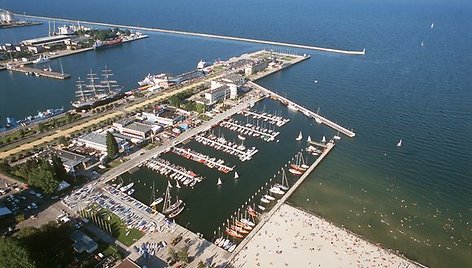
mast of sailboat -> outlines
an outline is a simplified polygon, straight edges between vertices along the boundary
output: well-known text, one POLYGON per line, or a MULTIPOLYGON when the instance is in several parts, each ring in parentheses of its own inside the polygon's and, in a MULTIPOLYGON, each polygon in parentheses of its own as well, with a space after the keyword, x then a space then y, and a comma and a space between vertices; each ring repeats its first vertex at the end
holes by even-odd
POLYGON ((90 73, 88 74, 87 75, 87 80, 89 80, 90 84, 88 85, 86 85, 86 87, 91 88, 91 92, 93 92, 95 98, 98 94, 97 87, 95 83, 95 80, 97 80, 96 73, 95 75, 92 71, 92 69, 90 69, 90 73))
POLYGON ((170 188, 169 184, 168 184, 165 195, 164 199, 163 210, 164 212, 170 205, 170 201, 171 203, 170 196, 170 188))
POLYGON ((114 75, 115 74, 111 73, 111 70, 107 68, 107 66, 106 65, 103 71, 102 69, 102 76, 103 78, 101 82, 100 82, 102 87, 105 87, 108 91, 107 93, 109 94, 113 92, 113 88, 117 88, 118 87, 117 82, 118 81, 110 80, 110 77, 114 75))
MULTIPOLYGON (((153 181, 152 189, 151 198, 151 205, 153 204, 156 198, 155 193, 155 182, 153 181)), ((154 206, 152 209, 156 210, 155 209, 154 206)))
POLYGON ((84 101, 86 100, 86 96, 83 87, 85 86, 84 81, 80 79, 80 76, 77 81, 77 84, 76 97, 78 97, 82 100, 84 101))
POLYGON ((63 67, 62 63, 61 58, 59 58, 61 70, 61 74, 64 75, 63 67))
POLYGON ((285 172, 284 168, 282 168, 282 179, 281 184, 282 186, 286 186, 288 188, 289 186, 288 179, 285 172), (285 182, 286 184, 286 185, 284 184, 285 182))

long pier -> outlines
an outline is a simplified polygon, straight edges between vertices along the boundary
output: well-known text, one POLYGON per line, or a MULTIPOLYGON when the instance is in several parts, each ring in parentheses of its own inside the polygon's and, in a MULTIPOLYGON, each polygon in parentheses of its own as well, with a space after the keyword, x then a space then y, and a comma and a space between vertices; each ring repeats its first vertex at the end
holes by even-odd
POLYGON ((106 27, 115 27, 131 29, 141 31, 147 31, 164 33, 171 34, 199 37, 217 39, 236 41, 254 43, 269 45, 280 46, 303 49, 320 51, 327 52, 344 54, 351 55, 365 55, 365 47, 362 51, 344 50, 331 48, 327 48, 307 45, 273 41, 249 38, 230 36, 211 34, 194 32, 174 30, 158 28, 134 26, 130 25, 115 24, 109 23, 85 21, 81 21, 61 18, 57 18, 41 16, 30 15, 20 14, 15 14, 15 15, 24 17, 28 18, 44 20, 54 20, 66 22, 71 23, 77 23, 84 24, 101 26, 106 27))
POLYGON ((253 150, 244 152, 244 151, 232 147, 217 141, 218 140, 212 140, 205 137, 201 135, 195 135, 195 140, 199 139, 207 143, 211 146, 218 146, 223 148, 227 150, 232 154, 237 155, 240 159, 242 161, 250 160, 252 156, 258 152, 258 150, 253 150))
POLYGON ((255 83, 251 81, 247 82, 253 86, 267 93, 271 96, 276 98, 283 102, 284 102, 300 111, 309 117, 314 118, 317 122, 326 124, 328 126, 340 132, 349 137, 353 138, 356 135, 353 131, 339 125, 329 120, 298 104, 274 92, 255 83))
POLYGON ((270 133, 251 128, 247 126, 237 124, 233 122, 229 121, 224 121, 220 123, 220 127, 221 126, 231 129, 233 127, 234 127, 236 131, 243 134, 244 135, 250 135, 255 136, 254 134, 250 134, 250 133, 254 133, 261 137, 262 139, 266 138, 265 140, 268 142, 273 141, 277 135, 281 132, 274 132, 270 133))
POLYGON ((57 72, 28 67, 22 66, 10 66, 6 69, 10 70, 20 72, 37 76, 41 76, 51 78, 63 80, 70 78, 72 76, 69 74, 61 73, 57 72))

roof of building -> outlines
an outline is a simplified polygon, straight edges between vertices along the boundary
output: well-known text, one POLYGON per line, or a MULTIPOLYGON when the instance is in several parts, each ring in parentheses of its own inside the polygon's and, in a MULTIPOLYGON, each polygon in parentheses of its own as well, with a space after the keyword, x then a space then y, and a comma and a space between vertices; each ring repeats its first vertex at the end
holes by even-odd
POLYGON ((113 123, 113 125, 118 124, 116 125, 126 126, 134 122, 134 119, 128 118, 120 118, 120 119, 113 123))
POLYGON ((208 91, 206 92, 211 94, 214 93, 219 92, 223 90, 228 90, 229 88, 229 86, 225 84, 223 85, 222 85, 218 87, 211 89, 208 91))
MULTIPOLYGON (((91 132, 79 137, 79 140, 83 141, 97 144, 101 145, 106 146, 106 134, 99 133, 95 132, 91 132)), ((116 137, 115 138, 118 144, 123 141, 123 139, 116 137)))
POLYGON ((69 37, 71 36, 63 35, 57 35, 53 36, 49 36, 31 39, 24 40, 20 43, 27 44, 32 44, 30 45, 45 43, 63 40, 71 38, 69 37))
POLYGON ((86 162, 90 160, 91 159, 87 157, 76 153, 64 150, 58 149, 54 149, 54 153, 61 158, 62 162, 65 166, 72 167, 76 166, 77 165, 86 162))
POLYGON ((145 124, 137 122, 134 122, 123 128, 128 129, 140 132, 145 133, 151 130, 152 130, 152 126, 145 124))
POLYGON ((12 212, 9 208, 5 207, 0 207, 0 217, 12 214, 12 212))
POLYGON ((88 251, 87 252, 93 251, 98 245, 95 241, 81 231, 77 230, 72 233, 69 236, 74 242, 73 248, 78 252, 88 251))
POLYGON ((142 267, 135 262, 128 258, 127 258, 117 266, 115 267, 118 268, 140 268, 142 267))

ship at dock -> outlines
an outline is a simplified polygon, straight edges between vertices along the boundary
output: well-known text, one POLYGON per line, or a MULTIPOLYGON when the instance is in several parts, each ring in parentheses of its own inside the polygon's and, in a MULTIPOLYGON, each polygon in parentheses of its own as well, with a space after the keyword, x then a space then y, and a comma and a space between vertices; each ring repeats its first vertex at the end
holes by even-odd
POLYGON ((119 45, 123 43, 123 39, 120 37, 116 37, 118 38, 109 39, 104 41, 98 40, 95 41, 93 45, 94 50, 98 50, 107 48, 119 45))
POLYGON ((87 84, 79 78, 77 82, 76 96, 76 100, 72 102, 72 106, 78 109, 87 109, 102 105, 112 101, 117 98, 120 94, 121 89, 115 80, 110 79, 113 75, 110 70, 106 66, 101 75, 103 77, 100 81, 96 74, 91 70, 87 77, 88 82, 87 84))

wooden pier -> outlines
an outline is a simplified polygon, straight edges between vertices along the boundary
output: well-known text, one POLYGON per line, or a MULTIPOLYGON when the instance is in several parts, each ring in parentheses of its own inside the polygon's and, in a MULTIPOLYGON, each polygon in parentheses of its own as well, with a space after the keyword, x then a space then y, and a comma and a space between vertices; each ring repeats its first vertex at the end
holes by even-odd
POLYGON ((153 169, 153 167, 160 166, 158 167, 164 168, 170 170, 175 173, 182 175, 187 179, 193 179, 197 176, 193 176, 185 172, 173 167, 172 166, 158 161, 153 159, 151 159, 148 164, 151 169, 153 169))
POLYGON ((71 76, 70 74, 66 74, 52 71, 45 70, 34 68, 22 66, 9 66, 8 69, 13 71, 22 72, 28 75, 36 76, 40 76, 57 79, 64 80, 70 78, 71 76))
POLYGON ((353 131, 339 125, 327 119, 308 109, 282 96, 251 81, 247 82, 252 86, 253 86, 267 93, 272 97, 277 99, 284 103, 286 103, 292 107, 303 113, 310 118, 314 118, 317 122, 322 123, 338 131, 351 138, 355 137, 355 133, 353 131))

